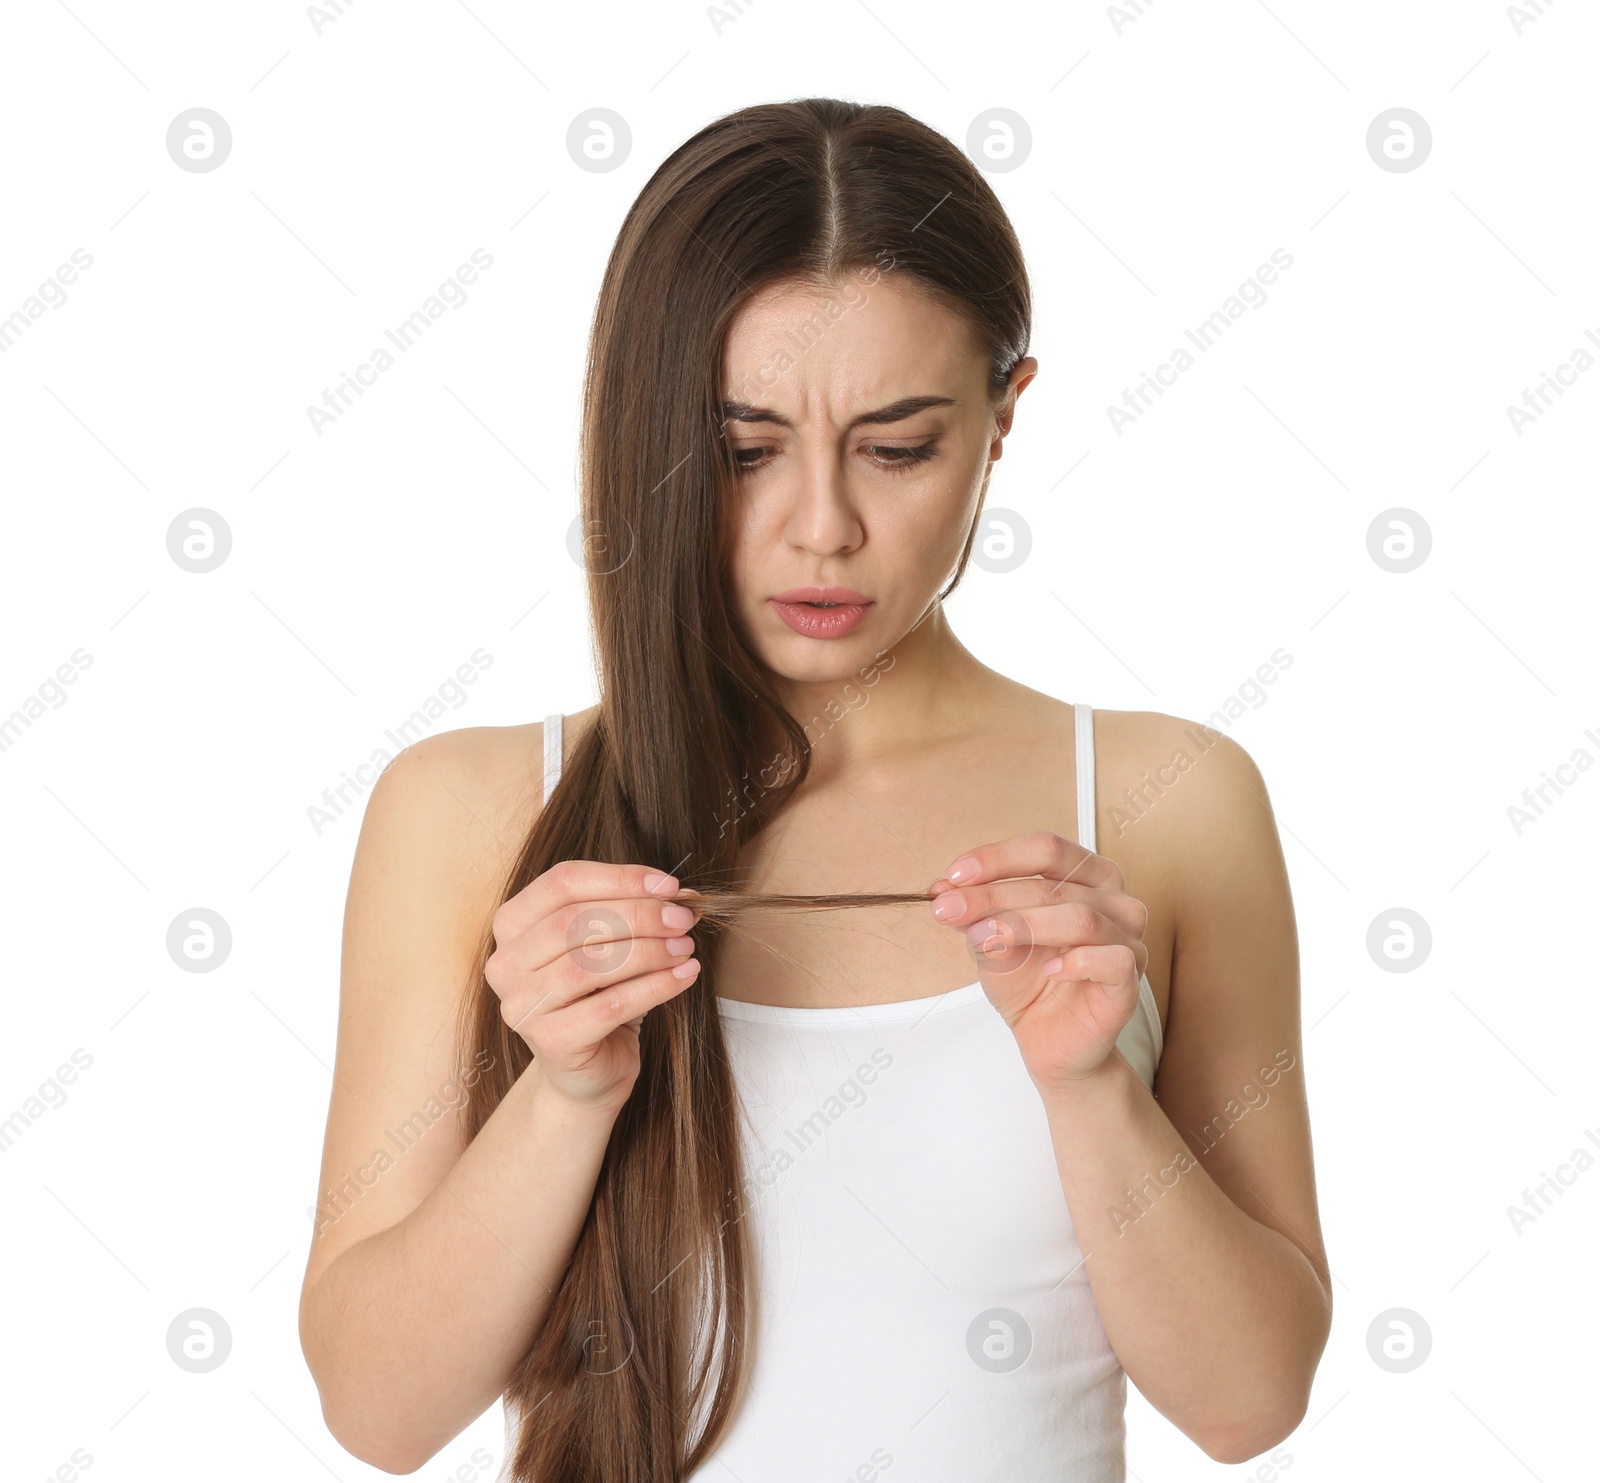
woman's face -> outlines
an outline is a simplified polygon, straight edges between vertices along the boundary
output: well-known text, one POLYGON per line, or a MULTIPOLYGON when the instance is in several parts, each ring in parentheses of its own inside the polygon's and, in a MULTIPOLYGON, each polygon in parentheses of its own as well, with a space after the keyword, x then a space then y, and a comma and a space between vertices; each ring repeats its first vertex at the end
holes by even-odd
POLYGON ((793 282, 765 290, 746 306, 730 327, 723 354, 724 432, 739 471, 729 506, 731 606, 748 642, 770 671, 799 683, 848 679, 895 646, 928 612, 955 569, 1019 392, 1037 369, 1032 357, 1018 363, 1007 396, 995 404, 987 391, 987 362, 965 320, 932 302, 902 275, 867 268, 827 291, 793 282), (833 609, 805 605, 807 597, 842 601, 833 609))

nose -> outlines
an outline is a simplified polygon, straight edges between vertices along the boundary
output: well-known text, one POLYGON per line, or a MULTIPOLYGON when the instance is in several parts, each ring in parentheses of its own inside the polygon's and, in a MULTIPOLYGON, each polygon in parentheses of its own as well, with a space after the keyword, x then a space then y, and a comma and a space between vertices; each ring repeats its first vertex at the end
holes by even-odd
POLYGON ((863 537, 862 527, 838 452, 831 445, 806 443, 797 457, 797 474, 784 529, 785 539, 793 546, 824 556, 853 549, 863 537))

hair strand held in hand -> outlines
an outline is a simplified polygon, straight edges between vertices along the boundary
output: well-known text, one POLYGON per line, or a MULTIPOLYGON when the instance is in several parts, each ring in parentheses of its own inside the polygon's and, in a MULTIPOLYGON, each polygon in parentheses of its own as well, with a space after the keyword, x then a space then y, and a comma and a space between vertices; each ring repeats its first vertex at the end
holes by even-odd
POLYGON ((695 909, 701 922, 729 924, 750 910, 835 910, 909 904, 926 904, 932 899, 927 892, 820 894, 750 893, 731 891, 698 891, 675 898, 695 909))

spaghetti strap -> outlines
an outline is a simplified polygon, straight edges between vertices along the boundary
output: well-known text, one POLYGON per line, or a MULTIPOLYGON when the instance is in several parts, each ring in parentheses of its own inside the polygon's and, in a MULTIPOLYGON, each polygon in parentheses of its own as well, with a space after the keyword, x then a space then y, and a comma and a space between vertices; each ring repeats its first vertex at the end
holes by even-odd
POLYGON ((1079 703, 1074 706, 1075 715, 1078 843, 1091 852, 1096 850, 1095 791, 1095 764, 1092 708, 1086 704, 1079 703))
POLYGON ((545 717, 543 735, 544 757, 544 782, 543 799, 547 804, 560 777, 562 762, 562 714, 554 713, 545 717))

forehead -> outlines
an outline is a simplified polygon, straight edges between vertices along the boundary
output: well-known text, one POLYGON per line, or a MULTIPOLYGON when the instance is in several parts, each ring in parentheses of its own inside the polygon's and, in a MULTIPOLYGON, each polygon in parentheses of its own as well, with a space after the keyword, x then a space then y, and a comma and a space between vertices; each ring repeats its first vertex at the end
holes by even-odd
POLYGON ((740 311, 728 330, 723 353, 724 395, 805 417, 807 407, 838 412, 916 392, 951 393, 985 383, 987 366, 968 321, 890 269, 869 283, 856 273, 827 288, 790 281, 761 290, 740 311))

